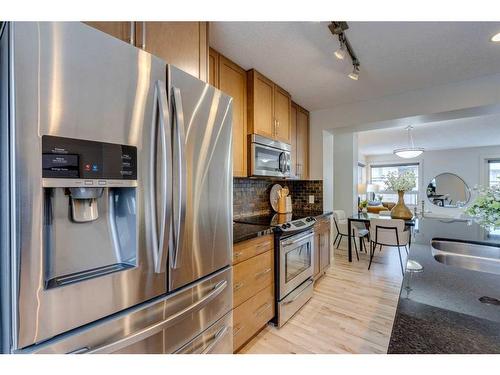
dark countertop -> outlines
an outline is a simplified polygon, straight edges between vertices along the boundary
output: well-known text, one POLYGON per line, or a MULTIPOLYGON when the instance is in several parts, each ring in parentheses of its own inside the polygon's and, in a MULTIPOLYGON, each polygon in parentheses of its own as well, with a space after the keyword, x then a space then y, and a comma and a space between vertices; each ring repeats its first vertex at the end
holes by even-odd
POLYGON ((412 274, 406 270, 404 277, 389 346, 387 353, 500 353, 500 306, 481 303, 478 298, 485 296, 500 299, 500 275, 464 269, 440 263, 433 258, 430 241, 434 238, 456 239, 500 244, 500 240, 489 237, 481 227, 474 223, 425 218, 417 221, 408 259, 415 260, 424 267, 423 272, 412 274))
POLYGON ((233 223, 233 244, 254 238, 273 233, 271 226, 266 226, 249 224, 237 223, 233 223))
MULTIPOLYGON (((240 223, 233 223, 233 244, 254 238, 268 234, 274 233, 271 226, 240 223)), ((312 216, 318 218, 326 217, 334 213, 331 211, 302 211, 298 210, 293 213, 306 213, 308 214, 303 216, 312 216)))

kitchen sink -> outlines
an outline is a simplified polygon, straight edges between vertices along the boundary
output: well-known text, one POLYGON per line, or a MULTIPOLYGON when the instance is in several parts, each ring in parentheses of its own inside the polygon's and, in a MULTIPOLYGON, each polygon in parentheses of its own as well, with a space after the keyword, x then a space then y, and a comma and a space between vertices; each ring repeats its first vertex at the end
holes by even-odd
POLYGON ((436 239, 431 240, 432 254, 435 260, 446 265, 482 272, 500 275, 500 246, 486 244, 466 242, 446 240, 436 239))

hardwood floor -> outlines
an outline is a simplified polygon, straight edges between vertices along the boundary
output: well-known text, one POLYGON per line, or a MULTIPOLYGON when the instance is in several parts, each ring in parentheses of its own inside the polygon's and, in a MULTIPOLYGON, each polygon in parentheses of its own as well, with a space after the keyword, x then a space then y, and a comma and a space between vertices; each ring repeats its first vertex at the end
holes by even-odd
MULTIPOLYGON (((389 341, 402 279, 397 249, 384 247, 382 252, 376 252, 370 271, 367 271, 369 256, 361 252, 359 263, 354 255, 352 264, 347 261, 347 241, 343 241, 339 249, 335 250, 331 265, 324 276, 316 282, 313 298, 279 330, 269 325, 238 352, 247 354, 332 353, 386 353, 389 341)), ((404 263, 407 257, 402 249, 404 263)))

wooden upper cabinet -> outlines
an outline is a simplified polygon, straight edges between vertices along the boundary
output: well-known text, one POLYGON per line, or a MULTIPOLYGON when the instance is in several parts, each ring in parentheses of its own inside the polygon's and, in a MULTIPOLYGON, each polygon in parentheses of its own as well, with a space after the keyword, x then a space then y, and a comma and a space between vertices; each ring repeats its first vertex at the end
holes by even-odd
POLYGON ((240 177, 247 177, 247 123, 246 119, 247 105, 247 86, 246 71, 220 54, 219 71, 218 70, 219 79, 219 89, 233 98, 233 142, 232 146, 233 164, 233 176, 240 177))
POLYGON ((136 46, 142 48, 184 71, 204 81, 208 80, 208 22, 136 22, 136 46))
POLYGON ((291 105, 291 120, 290 124, 291 142, 290 141, 291 147, 291 175, 296 177, 297 151, 297 117, 298 107, 296 103, 292 102, 291 105))
POLYGON ((248 83, 248 130, 249 134, 257 134, 287 143, 291 143, 291 98, 288 93, 266 77, 254 70, 247 71, 248 83))
POLYGON ((209 78, 208 82, 213 86, 219 88, 218 70, 219 68, 219 53, 214 50, 211 47, 209 50, 209 67, 208 72, 209 78))
POLYGON ((112 22, 83 22, 86 24, 101 31, 113 36, 127 43, 131 43, 133 39, 132 30, 132 22, 122 22, 114 21, 112 22))
POLYGON ((247 75, 248 89, 248 115, 247 119, 248 123, 248 132, 251 134, 258 134, 268 138, 274 138, 275 134, 274 103, 274 83, 261 74, 254 70, 250 70, 247 75))
POLYGON ((247 78, 245 70, 213 49, 210 49, 209 60, 209 83, 218 88, 225 93, 233 98, 233 142, 232 146, 233 166, 233 176, 238 177, 247 177, 247 78))
POLYGON ((296 132, 297 136, 296 144, 297 156, 296 173, 300 179, 309 179, 309 162, 308 158, 309 148, 309 113, 303 108, 299 107, 297 113, 297 128, 296 132))
POLYGON ((135 46, 143 49, 159 57, 169 63, 204 81, 208 81, 208 22, 85 22, 86 24, 131 44, 131 36, 134 36, 135 46), (132 30, 132 23, 134 26, 132 30))
POLYGON ((289 94, 278 86, 276 84, 274 87, 274 111, 276 124, 275 127, 275 139, 287 143, 291 143, 291 133, 290 128, 291 118, 291 98, 289 94))

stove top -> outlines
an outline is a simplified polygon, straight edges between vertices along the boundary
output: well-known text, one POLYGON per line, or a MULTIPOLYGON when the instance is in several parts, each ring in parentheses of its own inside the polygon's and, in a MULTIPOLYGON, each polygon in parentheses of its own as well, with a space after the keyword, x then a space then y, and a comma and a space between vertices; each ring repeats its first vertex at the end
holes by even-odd
POLYGON ((289 232, 303 230, 313 226, 316 221, 311 212, 292 212, 294 213, 280 214, 276 213, 274 214, 253 216, 235 219, 234 222, 247 224, 260 225, 264 225, 274 227, 284 232, 289 232))

